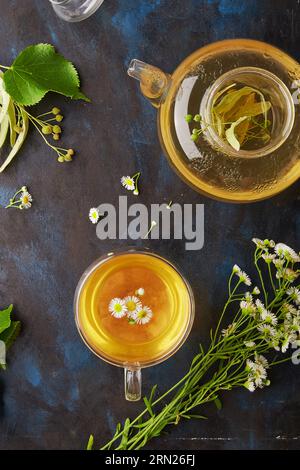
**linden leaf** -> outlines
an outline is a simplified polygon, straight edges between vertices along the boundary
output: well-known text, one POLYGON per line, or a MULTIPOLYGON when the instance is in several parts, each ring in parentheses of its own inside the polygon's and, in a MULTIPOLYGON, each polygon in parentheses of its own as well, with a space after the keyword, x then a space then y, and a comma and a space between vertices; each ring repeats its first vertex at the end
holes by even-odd
POLYGON ((0 310, 0 333, 1 333, 10 327, 11 323, 10 315, 13 308, 13 305, 10 305, 9 307, 4 310, 0 310))
POLYGON ((52 45, 46 44, 36 44, 28 47, 21 52, 14 61, 10 68, 3 74, 3 78, 5 89, 14 101, 21 105, 28 106, 36 104, 50 91, 62 94, 73 99, 80 99, 90 101, 84 94, 80 92, 80 83, 77 71, 71 62, 67 61, 63 56, 57 53, 52 45))
POLYGON ((235 122, 231 124, 230 128, 226 130, 225 134, 228 142, 236 151, 239 151, 240 149, 240 143, 236 137, 235 134, 235 128, 242 122, 248 118, 247 116, 243 116, 235 122))

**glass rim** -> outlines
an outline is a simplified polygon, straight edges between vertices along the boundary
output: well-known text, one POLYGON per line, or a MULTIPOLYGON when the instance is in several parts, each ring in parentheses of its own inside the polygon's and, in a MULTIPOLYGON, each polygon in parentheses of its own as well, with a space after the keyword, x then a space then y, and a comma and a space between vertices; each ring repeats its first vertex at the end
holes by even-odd
POLYGON ((189 282, 174 262, 170 261, 159 254, 154 252, 146 247, 129 247, 115 250, 99 257, 87 267, 81 276, 77 284, 74 295, 73 308, 76 327, 81 338, 90 351, 100 359, 112 365, 123 368, 144 368, 156 365, 165 361, 175 354, 183 345, 187 339, 191 331, 194 322, 195 314, 195 301, 193 292, 189 282), (184 283, 188 294, 189 302, 189 318, 185 329, 179 341, 175 344, 173 348, 161 357, 155 360, 148 361, 141 363, 136 362, 116 361, 102 353, 97 352, 89 343, 81 329, 79 318, 79 307, 78 305, 81 291, 87 279, 98 267, 114 257, 128 254, 129 253, 138 253, 143 254, 157 258, 167 264, 176 271, 184 283))
POLYGON ((271 81, 279 90, 286 104, 286 112, 287 116, 285 120, 281 135, 280 135, 268 144, 259 149, 251 150, 235 150, 219 136, 212 125, 208 126, 204 133, 208 140, 226 154, 233 157, 242 158, 256 158, 265 156, 277 150, 288 138, 293 128, 295 120, 295 111, 293 99, 291 94, 284 82, 274 74, 268 70, 262 68, 250 66, 246 66, 233 69, 221 75, 207 91, 201 103, 200 114, 205 116, 205 121, 211 124, 212 120, 211 110, 212 108, 212 103, 216 92, 221 89, 224 84, 229 79, 246 73, 260 75, 271 81))

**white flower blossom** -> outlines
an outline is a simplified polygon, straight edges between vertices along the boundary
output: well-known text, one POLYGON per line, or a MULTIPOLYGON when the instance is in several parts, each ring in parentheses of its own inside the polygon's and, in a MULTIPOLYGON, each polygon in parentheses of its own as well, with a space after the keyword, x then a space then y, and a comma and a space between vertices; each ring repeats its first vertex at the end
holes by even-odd
POLYGON ((256 343, 253 341, 245 341, 244 343, 247 348, 251 348, 256 346, 256 343))
POLYGON ((296 304, 297 305, 299 305, 300 303, 300 291, 299 289, 295 287, 290 287, 286 292, 296 304))
POLYGON ((133 317, 133 318, 137 324, 145 324, 149 322, 153 316, 153 312, 152 311, 149 307, 146 306, 138 307, 138 308, 136 312, 133 317))
POLYGON ((33 199, 30 193, 26 190, 21 193, 20 200, 21 204, 21 208, 28 209, 32 206, 31 205, 33 199))
POLYGON ((255 295, 259 295, 260 293, 260 289, 256 286, 255 286, 252 292, 254 296, 255 295))
POLYGON ((89 212, 89 218, 92 223, 95 224, 98 222, 100 215, 99 210, 96 208, 91 208, 89 212))
POLYGON ((289 261, 296 262, 300 262, 300 258, 298 254, 291 248, 287 245, 283 243, 278 243, 277 245, 276 243, 274 250, 275 252, 279 257, 287 259, 289 261))
POLYGON ((270 325, 276 326, 278 322, 276 315, 271 312, 267 310, 263 310, 265 311, 261 312, 261 320, 265 322, 265 323, 272 324, 270 325))
POLYGON ((235 329, 236 325, 235 321, 234 323, 230 324, 226 329, 222 329, 221 333, 223 337, 227 337, 233 333, 235 329))
POLYGON ((264 336, 271 337, 276 335, 276 330, 274 327, 267 323, 262 323, 264 324, 261 324, 257 327, 258 331, 264 335, 264 336))
POLYGON ((119 298, 113 298, 109 304, 109 311, 113 316, 117 318, 121 318, 125 316, 127 313, 127 309, 124 300, 119 298))
POLYGON ((143 307, 139 298, 135 296, 128 296, 123 299, 123 300, 127 310, 127 313, 128 317, 133 318, 138 309, 138 308, 143 307))
POLYGON ((121 184, 128 190, 133 191, 135 190, 135 183, 133 178, 129 176, 122 176, 121 180, 121 184))

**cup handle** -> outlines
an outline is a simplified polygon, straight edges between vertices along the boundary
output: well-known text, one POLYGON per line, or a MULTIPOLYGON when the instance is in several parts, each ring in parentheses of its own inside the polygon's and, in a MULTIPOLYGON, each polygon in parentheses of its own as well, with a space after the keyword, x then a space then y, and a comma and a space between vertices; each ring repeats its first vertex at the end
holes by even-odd
POLYGON ((125 392, 125 396, 126 400, 131 401, 137 401, 141 399, 142 376, 140 368, 135 366, 124 367, 124 378, 125 392))

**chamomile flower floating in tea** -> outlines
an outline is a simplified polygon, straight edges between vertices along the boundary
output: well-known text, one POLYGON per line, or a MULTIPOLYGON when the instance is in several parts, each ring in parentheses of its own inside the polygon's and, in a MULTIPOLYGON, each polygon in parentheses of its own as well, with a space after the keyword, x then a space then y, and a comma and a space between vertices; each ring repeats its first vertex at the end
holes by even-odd
POLYGON ((112 299, 109 305, 109 310, 111 314, 115 317, 119 319, 123 317, 127 314, 127 308, 123 299, 117 298, 113 298, 115 299, 112 299))
MULTIPOLYGON (((128 323, 132 325, 137 324, 139 325, 148 323, 153 316, 152 310, 147 306, 143 306, 141 300, 136 296, 127 296, 122 299, 118 298, 112 299, 109 305, 109 310, 111 314, 117 318, 121 318, 126 315, 128 319, 128 323)), ((144 295, 145 291, 143 288, 140 288, 135 291, 138 295, 144 295)))
POLYGON ((138 310, 138 309, 142 307, 141 301, 135 296, 128 296, 124 298, 124 302, 127 309, 127 313, 128 317, 130 317, 134 318, 134 316, 138 310))
POLYGON ((153 316, 153 312, 152 311, 149 307, 145 306, 140 306, 142 307, 139 307, 133 318, 137 324, 145 324, 149 322, 153 316))
POLYGON ((33 199, 26 186, 22 186, 14 195, 10 200, 9 203, 5 208, 16 208, 21 210, 24 209, 28 209, 31 207, 33 199))

